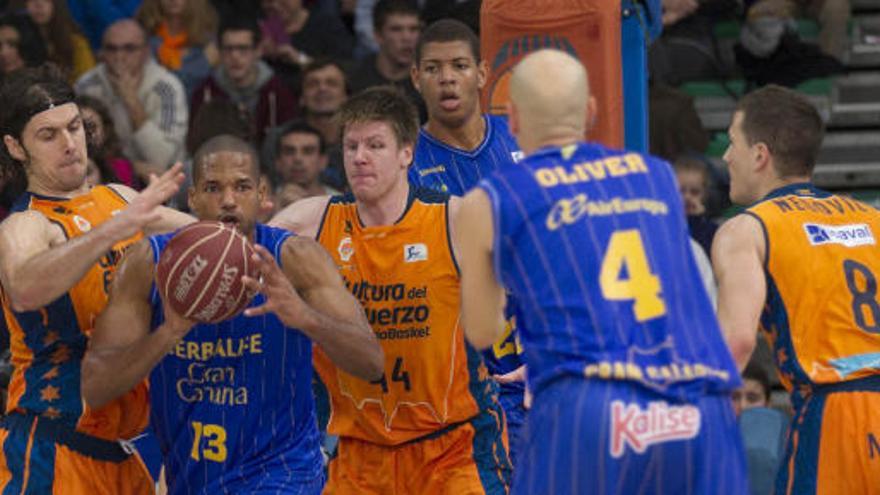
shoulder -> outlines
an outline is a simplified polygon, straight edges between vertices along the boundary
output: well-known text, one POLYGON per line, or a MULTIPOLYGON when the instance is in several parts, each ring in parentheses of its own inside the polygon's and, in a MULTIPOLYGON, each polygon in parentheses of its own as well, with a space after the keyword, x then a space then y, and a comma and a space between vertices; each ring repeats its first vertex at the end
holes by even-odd
POLYGON ((283 228, 303 236, 313 236, 317 233, 317 229, 325 210, 332 200, 342 196, 317 196, 303 199, 287 206, 275 215, 268 223, 269 226, 283 228))
POLYGON ((183 92, 183 85, 179 77, 153 60, 149 60, 145 67, 145 77, 149 76, 152 81, 151 85, 154 91, 160 93, 167 91, 183 92))
POLYGON ((102 88, 104 76, 103 77, 104 64, 100 64, 86 72, 75 82, 74 87, 77 93, 93 94, 102 88))
POLYGON ((754 215, 747 212, 735 216, 722 224, 718 229, 712 243, 712 260, 722 259, 735 251, 754 249, 762 254, 766 246, 765 241, 766 233, 763 223, 754 215))
POLYGON ((50 224, 49 219, 41 212, 34 210, 25 210, 12 213, 3 220, 0 224, 0 235, 23 235, 29 237, 35 233, 39 232, 50 224))
POLYGON ((129 186, 117 183, 106 184, 106 188, 114 193, 120 197, 126 202, 131 202, 138 194, 138 192, 129 186))
POLYGON ((431 204, 435 204, 451 202, 451 196, 447 193, 442 192, 429 188, 421 186, 410 186, 414 188, 413 194, 416 199, 424 203, 431 204))

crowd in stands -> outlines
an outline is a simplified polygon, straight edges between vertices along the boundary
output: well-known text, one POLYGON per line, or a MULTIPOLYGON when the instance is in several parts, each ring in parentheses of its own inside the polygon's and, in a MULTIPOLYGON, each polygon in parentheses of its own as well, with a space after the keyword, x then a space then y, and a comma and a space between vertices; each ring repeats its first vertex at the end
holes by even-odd
MULTIPOLYGON (((218 134, 233 134, 251 142, 260 150, 263 172, 273 186, 273 205, 276 210, 304 197, 345 191, 346 185, 336 112, 350 95, 372 86, 392 84, 401 88, 419 108, 424 123, 427 110, 410 76, 420 30, 431 21, 452 15, 478 31, 479 0, 99 0, 11 0, 0 4, 0 78, 23 67, 52 62, 75 87, 89 139, 90 179, 93 183, 118 182, 139 190, 153 174, 190 158, 197 147, 218 134)), ((754 85, 777 82, 793 86, 808 77, 841 72, 846 50, 846 29, 850 11, 849 0, 664 0, 660 13, 663 32, 649 51, 651 151, 674 164, 693 237, 709 253, 723 202, 723 172, 712 167, 704 156, 709 140, 690 97, 674 88, 689 80, 742 74, 754 85), (712 33, 713 25, 724 19, 738 19, 744 26, 732 57, 721 52, 712 33), (807 15, 817 19, 821 28, 818 46, 797 39, 794 17, 807 15)), ((745 370, 745 387, 734 396, 737 413, 758 432, 767 441, 767 421, 748 419, 747 409, 771 407, 772 379, 758 362, 745 370)), ((770 447, 756 463, 771 464, 781 454, 770 447)), ((186 184, 174 205, 185 210, 186 184)), ((0 193, 3 213, 14 199, 0 193)), ((15 178, 0 177, 2 185, 15 178)))

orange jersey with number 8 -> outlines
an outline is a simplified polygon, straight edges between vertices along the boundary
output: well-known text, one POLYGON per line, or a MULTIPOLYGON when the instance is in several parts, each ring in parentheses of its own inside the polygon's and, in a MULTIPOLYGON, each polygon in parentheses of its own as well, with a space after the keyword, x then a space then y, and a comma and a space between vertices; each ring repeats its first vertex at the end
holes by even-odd
POLYGON ((880 231, 880 215, 874 208, 857 201, 825 192, 806 184, 797 184, 779 190, 747 211, 763 224, 766 236, 767 303, 760 322, 773 347, 784 383, 788 388, 847 381, 875 374, 880 370, 880 309, 877 278, 880 274, 880 252, 876 241, 880 231))
POLYGON ((347 286, 363 306, 368 320, 385 352, 385 373, 379 381, 366 382, 337 369, 321 350, 316 348, 314 363, 330 395, 331 414, 328 429, 329 433, 382 445, 397 445, 435 432, 449 425, 470 419, 495 398, 495 388, 478 353, 465 342, 459 316, 459 274, 450 246, 447 196, 424 189, 411 190, 407 211, 397 223, 387 226, 365 227, 361 225, 352 196, 338 196, 330 200, 317 239, 330 252, 347 286))

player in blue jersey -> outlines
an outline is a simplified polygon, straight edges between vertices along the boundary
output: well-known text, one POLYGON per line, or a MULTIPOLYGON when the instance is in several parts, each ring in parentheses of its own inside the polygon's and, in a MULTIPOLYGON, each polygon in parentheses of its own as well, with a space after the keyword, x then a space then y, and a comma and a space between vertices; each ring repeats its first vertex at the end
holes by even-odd
POLYGON ((456 231, 462 271, 462 307, 465 332, 473 344, 482 349, 495 343, 503 316, 504 287, 518 299, 523 317, 518 328, 525 352, 529 384, 535 395, 521 446, 513 487, 516 494, 749 493, 742 448, 729 395, 740 383, 738 372, 723 340, 690 250, 686 223, 673 172, 667 163, 636 153, 618 151, 581 140, 595 113, 595 102, 589 95, 586 70, 576 59, 560 51, 542 50, 527 56, 513 71, 509 112, 511 128, 528 158, 493 174, 466 196, 457 220, 466 226, 456 231))
POLYGON ((342 370, 369 381, 382 375, 383 355, 358 303, 346 289, 327 253, 312 239, 294 236, 286 231, 254 223, 267 187, 260 179, 257 157, 251 146, 232 136, 220 136, 205 143, 195 156, 194 176, 188 204, 201 220, 218 220, 231 225, 250 238, 257 250, 262 283, 245 278, 252 289, 261 290, 244 314, 217 324, 195 324, 164 308, 153 282, 154 267, 171 235, 155 236, 132 247, 121 266, 106 309, 99 318, 84 362, 82 391, 85 402, 95 407, 132 388, 149 374, 151 421, 162 449, 170 494, 261 493, 319 494, 325 481, 311 389, 313 340, 342 370))
MULTIPOLYGON (((416 48, 416 62, 412 70, 413 83, 422 95, 428 110, 428 121, 420 130, 412 164, 409 170, 409 179, 412 184, 432 188, 460 197, 475 186, 479 180, 516 159, 521 153, 515 139, 509 132, 506 118, 480 113, 480 91, 487 78, 487 63, 479 57, 479 40, 468 26, 458 21, 448 19, 435 22, 422 33, 416 48)), ((515 461, 518 432, 525 418, 523 370, 520 356, 522 348, 516 338, 515 304, 511 302, 507 307, 507 317, 502 338, 483 354, 487 365, 500 384, 500 400, 506 413, 511 459, 515 461)))

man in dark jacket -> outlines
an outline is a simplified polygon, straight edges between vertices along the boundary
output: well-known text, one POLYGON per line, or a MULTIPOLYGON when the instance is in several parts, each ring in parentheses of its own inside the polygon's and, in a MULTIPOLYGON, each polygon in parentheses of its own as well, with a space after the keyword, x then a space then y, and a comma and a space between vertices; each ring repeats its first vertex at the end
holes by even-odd
POLYGON ((221 56, 219 65, 213 72, 196 90, 192 98, 190 130, 202 104, 215 99, 229 100, 236 104, 252 124, 253 130, 258 142, 262 141, 267 130, 295 117, 297 107, 294 95, 282 82, 268 65, 260 60, 258 47, 261 33, 256 20, 252 18, 232 18, 224 20, 218 32, 218 40, 221 56))

